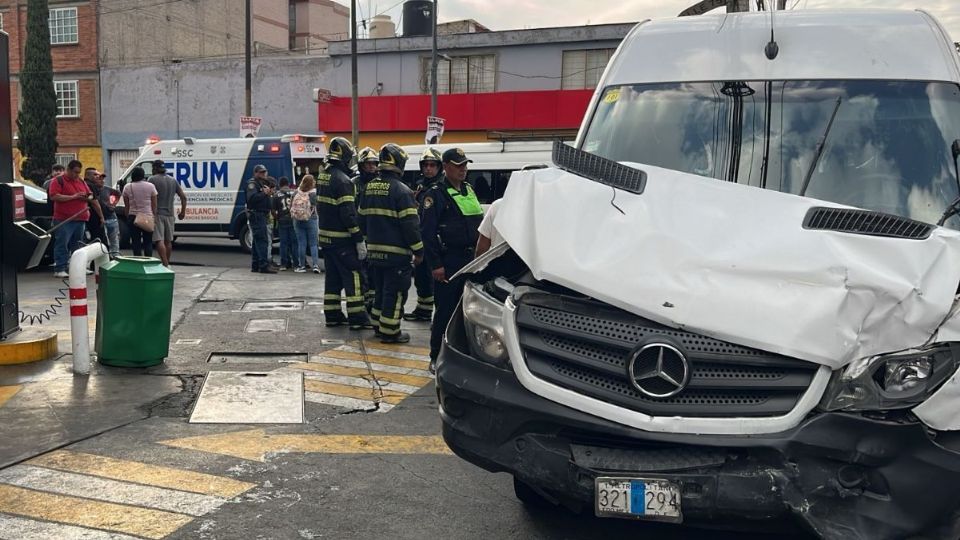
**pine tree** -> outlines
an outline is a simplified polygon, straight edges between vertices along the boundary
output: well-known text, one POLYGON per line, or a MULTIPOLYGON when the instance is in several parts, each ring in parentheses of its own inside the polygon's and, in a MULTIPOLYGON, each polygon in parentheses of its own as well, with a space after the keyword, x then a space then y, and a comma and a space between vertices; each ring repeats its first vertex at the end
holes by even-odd
POLYGON ((20 75, 20 92, 21 108, 17 120, 20 153, 26 158, 21 167, 22 176, 40 183, 49 174, 55 161, 57 146, 57 100, 54 88, 48 19, 49 13, 48 0, 28 0, 25 50, 20 75))

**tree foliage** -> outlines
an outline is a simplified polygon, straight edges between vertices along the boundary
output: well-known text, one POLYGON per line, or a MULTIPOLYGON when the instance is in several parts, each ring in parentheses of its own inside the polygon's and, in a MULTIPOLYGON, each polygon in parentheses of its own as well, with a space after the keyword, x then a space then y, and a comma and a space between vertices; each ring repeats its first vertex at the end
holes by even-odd
POLYGON ((49 174, 54 163, 57 149, 57 100, 54 86, 48 20, 49 15, 48 0, 28 0, 27 9, 26 40, 23 61, 20 74, 20 96, 21 106, 17 121, 19 141, 18 148, 25 158, 21 167, 21 176, 40 182, 49 174))

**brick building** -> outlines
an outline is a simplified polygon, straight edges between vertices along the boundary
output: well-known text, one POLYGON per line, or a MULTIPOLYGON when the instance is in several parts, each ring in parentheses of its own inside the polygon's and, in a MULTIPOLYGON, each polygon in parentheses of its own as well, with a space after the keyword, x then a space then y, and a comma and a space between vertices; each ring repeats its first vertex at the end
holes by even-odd
MULTIPOLYGON (((58 161, 64 163, 72 159, 79 159, 87 166, 103 168, 103 160, 100 146, 99 107, 98 29, 97 18, 99 0, 49 0, 49 18, 55 89, 57 93, 58 161)), ((19 111, 19 77, 26 40, 27 8, 25 0, 0 0, 0 24, 10 37, 11 109, 19 111)), ((13 131, 16 137, 16 116, 11 119, 13 131)), ((15 154, 18 164, 21 156, 15 154)))

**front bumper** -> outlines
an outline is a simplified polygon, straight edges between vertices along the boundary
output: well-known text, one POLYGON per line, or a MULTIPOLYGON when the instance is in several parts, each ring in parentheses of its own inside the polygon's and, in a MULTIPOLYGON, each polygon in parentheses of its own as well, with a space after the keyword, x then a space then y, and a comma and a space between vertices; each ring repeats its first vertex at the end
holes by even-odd
MULTIPOLYGON (((511 372, 476 360, 458 350, 455 343, 445 342, 440 358, 437 383, 444 438, 456 455, 492 472, 509 472, 544 494, 572 508, 593 508, 595 476, 615 475, 663 478, 680 483, 684 518, 692 522, 778 518, 793 514, 823 538, 886 539, 922 534, 928 537, 958 538, 958 500, 955 495, 960 476, 960 442, 946 434, 930 432, 922 423, 906 416, 894 420, 839 413, 812 414, 792 430, 770 435, 710 436, 646 432, 618 424, 549 401, 526 390, 511 372)), ((450 332, 461 323, 455 315, 450 332)))

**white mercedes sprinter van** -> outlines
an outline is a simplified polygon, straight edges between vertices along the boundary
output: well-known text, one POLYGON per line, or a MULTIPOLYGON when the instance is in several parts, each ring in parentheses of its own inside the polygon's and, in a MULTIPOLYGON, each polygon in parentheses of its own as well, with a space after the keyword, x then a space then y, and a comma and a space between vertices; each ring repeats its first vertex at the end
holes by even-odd
POLYGON ((823 538, 959 538, 960 434, 960 216, 960 185, 956 164, 960 146, 960 64, 953 42, 936 19, 921 11, 810 10, 767 13, 713 15, 639 23, 608 64, 573 147, 556 145, 551 168, 515 173, 494 224, 507 242, 465 268, 462 308, 447 328, 437 379, 445 441, 459 456, 481 467, 514 475, 516 494, 526 503, 549 501, 605 517, 697 523, 725 520, 793 519, 823 538))

